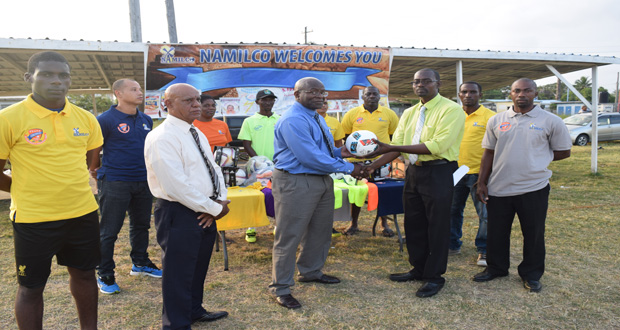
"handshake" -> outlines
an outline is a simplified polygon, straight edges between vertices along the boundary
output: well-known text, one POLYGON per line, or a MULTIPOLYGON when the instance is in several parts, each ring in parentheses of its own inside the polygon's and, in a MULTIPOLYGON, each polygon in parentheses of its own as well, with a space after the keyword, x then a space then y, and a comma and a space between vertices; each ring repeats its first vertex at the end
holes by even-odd
POLYGON ((376 170, 373 166, 374 162, 373 164, 366 165, 362 165, 359 163, 355 163, 353 172, 351 172, 351 176, 356 178, 357 179, 369 178, 371 174, 376 170))
MULTIPOLYGON (((342 149, 342 156, 349 158, 365 159, 374 158, 380 155, 390 152, 390 145, 381 142, 373 138, 373 142, 378 145, 377 149, 371 153, 360 157, 351 153, 344 146, 342 149)), ((354 163, 354 169, 350 175, 358 179, 369 178, 375 170, 383 165, 376 160, 372 163, 368 165, 362 165, 359 163, 354 163)))

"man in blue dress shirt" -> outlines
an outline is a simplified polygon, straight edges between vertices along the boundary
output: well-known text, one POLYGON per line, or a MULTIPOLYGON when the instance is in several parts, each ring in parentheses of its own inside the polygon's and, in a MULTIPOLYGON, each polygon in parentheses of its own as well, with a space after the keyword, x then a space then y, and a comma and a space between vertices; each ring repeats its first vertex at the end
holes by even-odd
POLYGON ((291 294, 290 287, 294 285, 295 264, 297 264, 300 282, 317 282, 327 284, 333 284, 341 282, 338 278, 323 274, 322 269, 329 251, 333 221, 334 203, 333 182, 329 174, 337 172, 360 176, 362 168, 359 164, 352 164, 342 159, 353 156, 344 148, 333 148, 334 143, 325 121, 315 110, 322 107, 327 93, 323 84, 319 79, 307 77, 295 82, 294 93, 296 102, 278 121, 275 126, 274 155, 275 170, 273 176, 273 194, 275 202, 276 228, 273 251, 272 281, 268 288, 278 304, 290 309, 298 308, 302 306, 291 294), (301 242, 301 250, 295 262, 296 251, 301 242))

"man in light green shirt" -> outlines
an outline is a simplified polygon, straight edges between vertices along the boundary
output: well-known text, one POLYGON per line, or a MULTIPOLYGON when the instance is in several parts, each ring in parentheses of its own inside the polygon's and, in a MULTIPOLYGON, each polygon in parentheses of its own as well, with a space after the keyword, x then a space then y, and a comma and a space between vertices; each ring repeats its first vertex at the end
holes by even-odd
POLYGON ((445 280, 442 275, 446 272, 450 234, 450 211, 454 184, 452 174, 458 167, 457 163, 460 145, 464 131, 465 115, 460 105, 440 95, 439 90, 441 83, 439 73, 432 69, 422 69, 415 73, 413 81, 414 92, 420 97, 420 103, 404 111, 400 119, 398 127, 392 138, 392 145, 380 143, 379 149, 368 157, 384 154, 369 166, 364 172, 369 173, 398 157, 401 153, 412 162, 407 169, 403 194, 404 222, 409 260, 414 269, 404 273, 391 274, 389 279, 399 282, 419 280, 425 282, 415 294, 421 298, 433 296, 444 286, 445 280))
POLYGON ((272 160, 274 155, 274 131, 275 124, 279 116, 271 112, 277 97, 273 92, 267 89, 258 91, 255 102, 259 105, 260 111, 245 119, 243 123, 239 134, 238 139, 243 141, 244 148, 250 157, 259 156, 264 156, 272 160))

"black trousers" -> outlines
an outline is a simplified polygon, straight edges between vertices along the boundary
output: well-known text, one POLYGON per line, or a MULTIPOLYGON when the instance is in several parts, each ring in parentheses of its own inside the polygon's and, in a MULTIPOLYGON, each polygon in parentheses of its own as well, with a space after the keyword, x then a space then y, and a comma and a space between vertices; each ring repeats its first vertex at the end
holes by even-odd
POLYGON ((453 172, 458 168, 457 161, 444 164, 427 166, 410 165, 407 169, 403 194, 404 218, 404 225, 406 236, 406 242, 410 263, 413 267, 412 273, 423 278, 426 282, 444 283, 445 279, 441 276, 446 272, 447 266, 451 218, 450 213, 454 189, 453 172))
POLYGON ((190 329, 192 321, 203 315, 206 311, 202 306, 205 279, 217 233, 216 223, 205 229, 199 226, 197 218, 199 214, 193 211, 179 203, 158 199, 155 205, 154 215, 157 232, 157 240, 163 251, 162 258, 163 271, 162 282, 163 309, 162 324, 162 329, 190 329))
POLYGON ((515 214, 518 215, 524 240, 523 247, 523 259, 518 268, 518 272, 523 280, 539 280, 544 273, 545 259, 545 247, 544 236, 550 186, 548 184, 545 188, 535 191, 516 196, 502 197, 490 196, 487 204, 488 216, 487 258, 488 272, 494 274, 507 275, 510 264, 510 243, 511 229, 515 214))

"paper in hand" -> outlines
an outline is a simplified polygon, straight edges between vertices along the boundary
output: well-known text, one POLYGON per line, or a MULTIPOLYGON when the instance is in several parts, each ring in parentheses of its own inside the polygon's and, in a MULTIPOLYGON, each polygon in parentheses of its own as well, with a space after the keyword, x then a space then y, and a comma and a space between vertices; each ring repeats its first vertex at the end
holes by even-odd
POLYGON ((468 166, 464 165, 461 165, 453 174, 454 186, 465 176, 470 169, 468 166))

